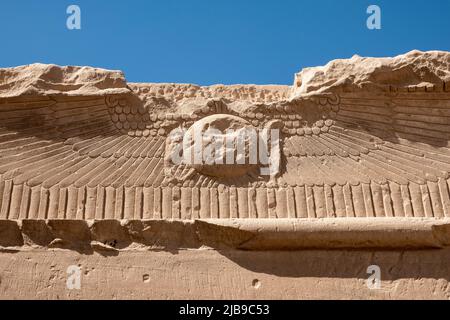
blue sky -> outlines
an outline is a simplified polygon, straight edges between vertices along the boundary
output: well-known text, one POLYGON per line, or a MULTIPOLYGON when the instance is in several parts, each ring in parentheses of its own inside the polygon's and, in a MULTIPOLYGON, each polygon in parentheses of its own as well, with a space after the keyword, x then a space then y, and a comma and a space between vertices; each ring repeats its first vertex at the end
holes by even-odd
POLYGON ((87 65, 124 71, 129 82, 178 82, 205 85, 219 83, 292 84, 294 73, 304 67, 320 65, 337 58, 348 58, 355 54, 366 56, 393 56, 413 49, 428 50, 450 50, 450 0, 317 0, 313 1, 299 0, 183 0, 71 0, 2 0, 0 4, 0 68, 38 62, 65 65, 87 65), (67 30, 66 25, 66 8, 74 3, 81 8, 82 30, 67 30), (369 30, 366 26, 367 15, 366 10, 372 3, 381 7, 382 30, 369 30))

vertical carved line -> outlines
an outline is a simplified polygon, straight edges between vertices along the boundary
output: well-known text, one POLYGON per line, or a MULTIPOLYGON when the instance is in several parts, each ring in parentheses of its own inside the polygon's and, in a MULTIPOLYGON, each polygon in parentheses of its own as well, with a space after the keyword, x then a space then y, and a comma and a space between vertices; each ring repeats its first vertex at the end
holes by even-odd
POLYGON ((427 183, 430 195, 433 212, 433 216, 437 218, 441 218, 444 216, 439 189, 438 184, 434 182, 429 182, 427 183))
POLYGON ((143 219, 148 220, 152 218, 154 213, 154 188, 152 187, 144 187, 143 190, 143 219))
POLYGON ((114 210, 114 219, 123 219, 124 215, 125 199, 124 200, 125 195, 125 191, 123 186, 118 186, 120 187, 117 187, 115 195, 116 198, 114 210))
POLYGON ((40 198, 40 187, 39 186, 31 188, 31 192, 30 207, 29 213, 27 218, 30 219, 36 219, 38 218, 38 214, 40 198))
POLYGON ((192 190, 192 218, 195 219, 199 219, 200 217, 200 210, 201 206, 200 197, 200 189, 197 187, 193 187, 192 190))
POLYGON ((308 214, 308 218, 316 218, 315 205, 313 191, 311 186, 306 186, 306 201, 308 214))
POLYGON ((257 218, 256 199, 256 192, 255 188, 248 188, 248 200, 249 214, 249 218, 257 218))
POLYGON ((45 219, 47 218, 47 214, 49 197, 49 190, 43 187, 41 187, 40 198, 38 214, 38 219, 45 219))
POLYGON ((229 191, 230 197, 230 218, 238 218, 238 206, 237 191, 236 187, 232 186, 234 187, 230 187, 229 191))
POLYGON ((307 208, 305 191, 305 187, 303 186, 296 186, 294 190, 295 195, 295 199, 297 215, 298 218, 307 218, 308 216, 307 208))
POLYGON ((172 217, 172 189, 169 187, 166 187, 162 188, 162 218, 165 219, 171 219, 172 217))
POLYGON ((386 216, 386 214, 384 210, 383 197, 382 193, 381 186, 377 183, 372 182, 370 186, 371 188, 373 202, 375 214, 376 217, 382 217, 386 216))
POLYGON ((336 216, 335 210, 334 207, 333 194, 332 189, 330 185, 326 184, 324 187, 325 204, 326 208, 326 215, 328 218, 332 218, 336 216))
POLYGON ((215 219, 219 218, 219 200, 218 191, 216 187, 214 187, 210 189, 210 199, 211 203, 210 204, 211 212, 209 218, 215 219))
POLYGON ((84 187, 82 187, 78 189, 77 204, 77 210, 76 219, 82 220, 85 219, 85 214, 86 194, 86 188, 84 187))
POLYGON ((0 219, 7 219, 9 213, 11 200, 13 184, 12 180, 8 180, 4 182, 3 193, 2 202, 0 210, 0 219))
POLYGON ((132 219, 134 218, 135 204, 135 196, 136 196, 134 187, 125 187, 124 190, 124 218, 127 219, 132 219))
POLYGON ((409 185, 409 189, 411 197, 413 212, 414 217, 424 217, 424 213, 425 211, 423 206, 422 195, 421 190, 419 185, 411 182, 409 185))
MULTIPOLYGON (((71 186, 69 187, 68 188, 68 192, 67 211, 67 218, 72 220, 76 219, 77 207, 78 193, 78 189, 72 186, 71 186)), ((32 192, 32 198, 33 198, 33 193, 34 189, 32 192)), ((33 199, 32 200, 34 203, 33 199)))
POLYGON ((162 188, 158 188, 160 187, 154 189, 154 218, 157 219, 161 219, 163 218, 162 211, 162 197, 163 199, 162 192, 162 188))
POLYGON ((336 185, 332 188, 333 192, 336 213, 337 217, 346 217, 346 213, 345 202, 343 194, 342 186, 338 185, 336 185))
POLYGON ((219 217, 222 218, 229 218, 229 211, 230 207, 229 198, 229 192, 228 187, 221 185, 218 187, 218 191, 219 211, 219 217))
POLYGON ((276 200, 275 189, 273 188, 268 188, 267 191, 267 196, 268 210, 268 214, 269 218, 273 219, 277 218, 276 208, 277 204, 276 200))
POLYGON ((287 200, 286 189, 284 188, 280 188, 276 190, 276 204, 277 202, 276 208, 277 218, 286 218, 288 217, 287 206, 287 200))
POLYGON ((256 204, 257 214, 258 218, 264 218, 262 219, 268 218, 268 206, 267 189, 263 187, 256 189, 256 204))
POLYGON ((325 218, 326 216, 326 211, 325 198, 324 191, 323 187, 319 186, 314 186, 313 189, 313 196, 315 205, 315 209, 316 217, 319 218, 325 218))
POLYGON ((440 179, 439 182, 439 188, 441 196, 443 209, 445 217, 450 217, 450 202, 449 191, 447 182, 443 179, 440 179))
MULTIPOLYGON (((4 191, 5 181, 3 179, 2 175, 0 175, 0 213, 1 213, 3 205, 4 191)), ((0 217, 1 219, 1 214, 0 217)))
POLYGON ((358 217, 366 217, 367 215, 365 206, 363 193, 362 186, 360 183, 359 185, 353 186, 352 184, 351 189, 351 190, 354 207, 355 216, 358 217))
POLYGON ((403 198, 400 190, 400 186, 397 183, 393 182, 389 182, 390 193, 392 200, 394 216, 397 217, 404 217, 405 215, 403 204, 403 198))
POLYGON ((343 192, 345 205, 346 211, 346 217, 355 217, 355 213, 354 211, 352 193, 349 184, 347 184, 343 186, 343 192))
MULTIPOLYGON (((65 219, 67 218, 68 198, 68 189, 66 188, 60 188, 59 202, 58 205, 58 218, 61 219, 65 219)), ((30 202, 30 206, 31 208, 31 204, 30 202)))
POLYGON ((134 213, 134 219, 137 220, 143 219, 143 188, 141 187, 135 187, 135 194, 134 213))
POLYGON ((237 189, 238 197, 238 211, 239 217, 237 218, 245 219, 249 217, 248 204, 248 195, 247 188, 239 188, 237 189))
POLYGON ((381 186, 383 201, 383 203, 385 214, 388 217, 393 217, 394 215, 392 205, 392 199, 390 193, 389 185, 387 184, 382 184, 381 186))
POLYGON ((409 191, 409 189, 407 185, 401 185, 400 187, 401 191, 401 195, 403 200, 403 206, 406 218, 407 217, 414 217, 412 204, 411 197, 409 191))
POLYGON ((97 192, 95 210, 95 219, 104 219, 105 215, 106 196, 106 192, 104 187, 102 186, 98 186, 97 188, 97 192))
POLYGON ((364 183, 362 185, 362 191, 364 204, 366 215, 366 217, 375 217, 375 213, 373 205, 372 192, 371 194, 370 184, 364 183))
POLYGON ((296 218, 296 208, 294 191, 292 187, 288 187, 286 190, 287 204, 287 210, 288 218, 296 218))
POLYGON ((49 193, 48 219, 57 219, 58 215, 59 195, 60 191, 58 185, 54 186, 53 186, 49 189, 50 195, 49 193))
POLYGON ((25 185, 23 185, 23 190, 21 203, 19 217, 20 220, 27 219, 28 217, 29 210, 30 206, 31 188, 29 186, 25 185))
POLYGON ((95 212, 97 196, 97 189, 95 186, 94 188, 90 187, 86 187, 86 194, 87 192, 86 198, 85 215, 85 219, 86 219, 90 220, 95 219, 95 212))
POLYGON ((180 211, 181 203, 181 191, 180 187, 176 186, 175 185, 172 189, 172 218, 175 219, 180 219, 181 217, 180 211))
POLYGON ((11 198, 11 202, 8 219, 16 220, 19 218, 20 210, 20 205, 22 200, 23 186, 22 184, 18 185, 13 185, 12 195, 11 198))
POLYGON ((201 219, 205 219, 210 218, 210 209, 211 205, 210 200, 210 192, 208 188, 202 187, 200 189, 200 217, 201 219))
POLYGON ((114 219, 114 216, 116 204, 116 189, 112 187, 106 187, 106 191, 105 210, 105 219, 114 219))
POLYGON ((420 188, 422 196, 422 200, 424 211, 426 217, 433 217, 433 213, 430 196, 428 188, 426 185, 420 185, 420 188))
POLYGON ((190 219, 191 219, 192 215, 192 192, 191 188, 187 187, 182 187, 181 190, 181 199, 180 203, 181 207, 181 219, 185 220, 190 219))

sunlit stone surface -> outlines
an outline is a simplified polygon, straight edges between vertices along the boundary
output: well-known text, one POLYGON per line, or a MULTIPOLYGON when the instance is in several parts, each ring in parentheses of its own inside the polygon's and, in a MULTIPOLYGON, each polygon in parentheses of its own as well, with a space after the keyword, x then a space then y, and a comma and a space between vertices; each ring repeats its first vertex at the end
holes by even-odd
MULTIPOLYGON (((65 67, 37 64, 0 70, 0 278, 0 297, 7 298, 241 298, 449 298, 447 248, 450 243, 450 208, 449 185, 450 159, 450 52, 412 52, 393 58, 354 58, 333 61, 322 67, 307 68, 296 74, 293 86, 219 85, 204 87, 186 84, 128 84, 121 72, 85 67, 65 67), (174 161, 181 139, 197 130, 204 132, 211 128, 220 130, 223 141, 235 139, 240 130, 276 130, 278 134, 252 150, 253 142, 248 136, 243 140, 244 150, 240 157, 237 144, 223 145, 223 154, 233 154, 233 161, 189 163, 174 161), (87 291, 71 292, 65 287, 66 267, 80 262, 87 291), (371 264, 381 267, 382 288, 376 291, 366 288, 367 269, 371 264), (107 277, 117 277, 124 269, 129 279, 126 283, 109 281, 107 277), (177 140, 169 140, 173 130, 184 130, 177 140), (264 175, 260 168, 271 166, 277 170, 264 175), (193 284, 177 280, 185 278, 184 271, 189 273, 193 284), (187 270, 176 269, 179 264, 187 265, 187 270), (416 267, 423 259, 427 261, 426 266, 416 267), (8 262, 14 260, 14 271, 8 262)), ((187 148, 193 152, 198 141, 190 140, 187 148)), ((211 146, 211 140, 200 140, 201 148, 211 146)))

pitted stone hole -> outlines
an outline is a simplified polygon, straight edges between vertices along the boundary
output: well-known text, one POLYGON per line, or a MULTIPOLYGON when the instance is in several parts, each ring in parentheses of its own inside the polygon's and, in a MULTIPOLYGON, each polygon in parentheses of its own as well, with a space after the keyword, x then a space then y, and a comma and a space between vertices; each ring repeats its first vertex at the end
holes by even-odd
POLYGON ((114 248, 116 247, 118 242, 116 242, 118 241, 114 239, 112 240, 106 240, 104 243, 104 244, 114 248))
POLYGON ((254 279, 252 282, 252 285, 254 289, 259 289, 261 287, 261 283, 258 279, 254 279))
POLYGON ((149 283, 150 282, 150 278, 149 274, 144 274, 143 277, 143 282, 145 283, 149 283))

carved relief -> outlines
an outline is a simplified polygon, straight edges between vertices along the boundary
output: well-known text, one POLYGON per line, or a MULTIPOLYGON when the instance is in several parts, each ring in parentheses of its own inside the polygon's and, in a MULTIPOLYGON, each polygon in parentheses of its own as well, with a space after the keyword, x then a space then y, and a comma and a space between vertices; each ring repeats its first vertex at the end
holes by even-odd
MULTIPOLYGON (((59 92, 43 88, 27 95, 21 92, 14 97, 0 90, 0 219, 166 219, 253 218, 264 219, 287 218, 388 217, 450 217, 449 183, 450 161, 450 101, 448 76, 430 71, 420 80, 415 65, 396 61, 409 61, 408 57, 423 57, 414 52, 402 59, 388 60, 387 65, 405 64, 415 76, 410 78, 389 69, 383 81, 375 82, 381 71, 367 71, 365 79, 330 81, 312 79, 305 83, 299 74, 294 86, 223 86, 201 87, 190 85, 160 84, 129 84, 117 79, 120 75, 100 73, 105 82, 112 77, 118 86, 92 90, 92 84, 82 84, 87 90, 73 93, 70 86, 59 92), (233 162, 209 163, 202 158, 201 163, 174 162, 184 135, 174 140, 170 135, 176 130, 193 137, 195 131, 204 132, 210 128, 220 130, 223 141, 231 141, 245 131, 279 130, 279 136, 269 139, 257 147, 274 156, 269 162, 262 158, 251 161, 250 138, 245 136, 243 153, 239 155, 237 144, 224 145, 224 154, 233 154, 233 162), (261 169, 275 163, 277 167, 276 174, 263 175, 261 169)), ((439 53, 434 61, 448 71, 449 55, 439 53)), ((185 152, 194 152, 198 142, 191 139, 185 152)), ((201 140, 201 148, 211 147, 211 141, 201 140)))

